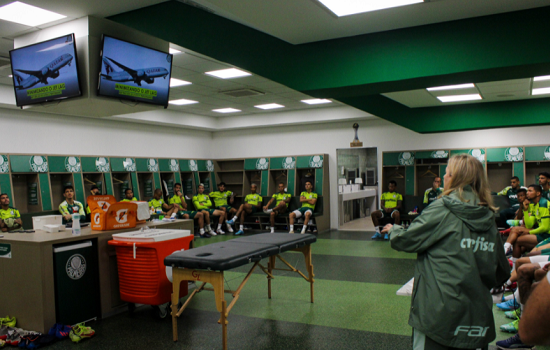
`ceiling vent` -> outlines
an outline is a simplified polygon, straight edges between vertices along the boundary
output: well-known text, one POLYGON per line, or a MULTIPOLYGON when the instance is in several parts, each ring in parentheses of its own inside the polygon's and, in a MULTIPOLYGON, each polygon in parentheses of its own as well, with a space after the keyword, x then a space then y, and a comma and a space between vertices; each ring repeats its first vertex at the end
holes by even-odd
POLYGON ((229 96, 238 98, 243 97, 249 97, 254 96, 265 95, 265 93, 257 90, 249 89, 237 89, 235 90, 225 91, 221 92, 221 93, 229 96))

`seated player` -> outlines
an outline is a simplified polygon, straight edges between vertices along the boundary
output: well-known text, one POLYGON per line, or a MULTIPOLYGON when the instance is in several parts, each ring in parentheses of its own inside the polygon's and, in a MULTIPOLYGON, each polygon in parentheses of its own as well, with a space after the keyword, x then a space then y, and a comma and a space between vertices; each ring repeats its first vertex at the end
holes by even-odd
POLYGON ((187 211, 187 204, 183 193, 181 190, 181 184, 177 182, 174 186, 174 196, 169 199, 169 203, 178 206, 178 214, 181 218, 186 219, 191 219, 197 221, 199 228, 199 232, 201 237, 205 238, 209 238, 212 236, 207 232, 205 232, 204 225, 204 216, 202 212, 194 211, 187 211))
POLYGON ((429 206, 432 202, 438 199, 439 197, 443 192, 443 188, 440 187, 441 183, 441 179, 440 177, 436 177, 433 182, 433 186, 425 191, 423 203, 424 203, 425 207, 429 206))
POLYGON ((155 213, 161 214, 173 218, 175 218, 179 207, 177 205, 169 204, 165 203, 164 199, 162 199, 162 189, 156 188, 153 194, 153 198, 149 202, 149 207, 154 209, 155 213))
MULTIPOLYGON (((372 220, 375 227, 375 235, 372 236, 372 239, 381 238, 379 223, 379 219, 386 218, 393 219, 395 224, 400 224, 400 214, 399 210, 401 209, 403 199, 402 195, 396 192, 397 184, 394 180, 390 180, 388 186, 389 192, 383 193, 381 197, 381 210, 374 211, 371 215, 372 220)), ((388 240, 388 234, 386 233, 384 237, 385 240, 388 240)))
POLYGON ((285 184, 281 182, 278 185, 278 191, 280 192, 274 194, 266 206, 263 207, 264 213, 270 213, 271 233, 274 233, 275 218, 278 214, 282 214, 286 212, 292 196, 285 192, 285 184), (275 208, 269 210, 269 206, 274 202, 272 201, 276 201, 275 208))
POLYGON ((0 228, 2 232, 7 232, 22 231, 22 220, 19 211, 15 208, 10 206, 10 200, 7 194, 3 193, 4 194, 0 194, 0 228))
POLYGON ((72 214, 79 214, 81 221, 85 218, 86 214, 85 213, 83 204, 78 201, 74 200, 74 195, 75 195, 73 186, 65 186, 63 191, 63 195, 65 199, 59 206, 59 211, 63 217, 63 224, 67 223, 72 222, 72 214))
MULTIPOLYGON (((230 191, 226 191, 226 184, 223 182, 218 183, 218 191, 212 192, 209 195, 210 198, 214 200, 214 204, 216 209, 222 210, 227 213, 225 218, 232 217, 238 210, 230 206, 234 203, 234 193, 230 191)), ((226 223, 226 225, 228 232, 232 233, 234 232, 232 226, 226 223)))
POLYGON ((233 218, 226 222, 230 225, 233 225, 238 218, 240 218, 240 226, 239 230, 234 235, 242 235, 244 230, 244 219, 246 215, 254 214, 259 210, 261 210, 262 201, 263 199, 260 195, 256 193, 257 189, 257 185, 253 183, 250 187, 251 193, 246 196, 244 200, 245 203, 240 206, 237 212, 233 218))
POLYGON ((546 270, 546 278, 543 278, 532 292, 529 298, 531 300, 526 305, 518 334, 528 343, 533 344, 550 345, 550 333, 548 330, 547 326, 550 322, 550 300, 548 297, 550 294, 550 273, 548 273, 549 265, 546 265, 541 269, 546 270))
POLYGON ((126 190, 125 188, 125 198, 120 201, 123 202, 137 201, 137 198, 134 197, 133 191, 131 188, 127 188, 126 190))
POLYGON ((539 185, 541 186, 542 190, 542 195, 541 193, 542 198, 544 198, 548 200, 550 200, 550 173, 548 172, 540 172, 538 178, 539 176, 539 185))
MULTIPOLYGON (((515 217, 511 220, 507 220, 506 223, 509 226, 524 226, 523 223, 523 211, 521 203, 525 202, 527 194, 527 189, 522 187, 517 192, 517 199, 519 207, 516 211, 515 217)), ((499 232, 503 235, 509 235, 511 228, 509 228, 501 231, 499 232)))
POLYGON ((295 219, 299 219, 300 217, 304 216, 304 221, 301 233, 303 235, 306 231, 308 223, 314 211, 318 196, 317 193, 312 192, 313 188, 312 181, 306 180, 305 185, 306 190, 300 194, 300 202, 302 203, 302 207, 290 213, 289 216, 290 229, 289 233, 294 234, 294 223, 295 219))
POLYGON ((508 197, 510 206, 509 208, 501 210, 500 215, 501 220, 506 227, 510 226, 505 222, 509 219, 513 219, 516 215, 516 211, 517 212, 520 206, 518 199, 518 193, 521 188, 519 178, 515 176, 511 178, 510 186, 508 186, 501 191, 497 193, 497 195, 506 196, 508 197))
POLYGON ((222 226, 226 218, 226 212, 222 210, 216 209, 212 209, 212 203, 209 196, 204 193, 204 185, 200 184, 198 187, 198 195, 194 196, 192 200, 196 210, 202 212, 205 216, 206 225, 206 229, 210 235, 214 235, 218 234, 223 235, 226 233, 222 230, 222 226), (219 216, 219 221, 218 226, 216 232, 213 232, 210 225, 210 216, 219 216))
MULTIPOLYGON (((90 195, 92 196, 99 195, 100 193, 100 191, 97 185, 93 185, 91 186, 90 195)), ((88 205, 86 200, 86 213, 88 216, 91 212, 91 211, 88 205)))

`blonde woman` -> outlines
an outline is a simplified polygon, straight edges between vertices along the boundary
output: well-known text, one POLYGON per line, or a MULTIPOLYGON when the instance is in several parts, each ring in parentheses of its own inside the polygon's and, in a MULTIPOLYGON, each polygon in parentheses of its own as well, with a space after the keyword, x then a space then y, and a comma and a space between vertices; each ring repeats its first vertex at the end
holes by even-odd
POLYGON ((408 229, 398 225, 385 225, 383 232, 389 232, 392 247, 396 250, 417 253, 417 260, 409 323, 413 328, 413 350, 487 349, 489 343, 495 339, 495 324, 492 311, 493 303, 489 290, 493 287, 503 284, 510 277, 510 270, 495 223, 494 214, 497 209, 493 206, 486 176, 482 164, 474 157, 467 155, 456 155, 449 160, 444 179, 444 190, 441 198, 435 201, 428 207, 413 221, 408 229))

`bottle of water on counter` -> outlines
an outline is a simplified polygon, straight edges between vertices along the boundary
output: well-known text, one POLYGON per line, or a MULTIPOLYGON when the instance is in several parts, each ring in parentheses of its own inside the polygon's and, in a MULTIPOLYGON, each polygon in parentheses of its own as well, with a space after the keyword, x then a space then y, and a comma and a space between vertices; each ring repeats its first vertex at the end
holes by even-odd
POLYGON ((80 215, 77 213, 73 214, 72 215, 72 234, 73 236, 77 236, 81 235, 80 219, 80 215))

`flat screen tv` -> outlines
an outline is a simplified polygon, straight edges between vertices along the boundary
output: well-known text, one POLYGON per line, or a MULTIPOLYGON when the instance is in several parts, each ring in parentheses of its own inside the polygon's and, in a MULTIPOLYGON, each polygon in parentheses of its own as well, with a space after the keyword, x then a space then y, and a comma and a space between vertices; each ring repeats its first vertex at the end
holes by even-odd
POLYGON ((172 55, 167 53, 124 41, 104 35, 101 53, 101 68, 98 87, 98 95, 164 106, 166 108, 168 104, 172 63, 172 55))
POLYGON ((11 66, 17 107, 80 96, 82 95, 80 85, 74 34, 69 34, 64 36, 13 50, 10 51, 11 66))

